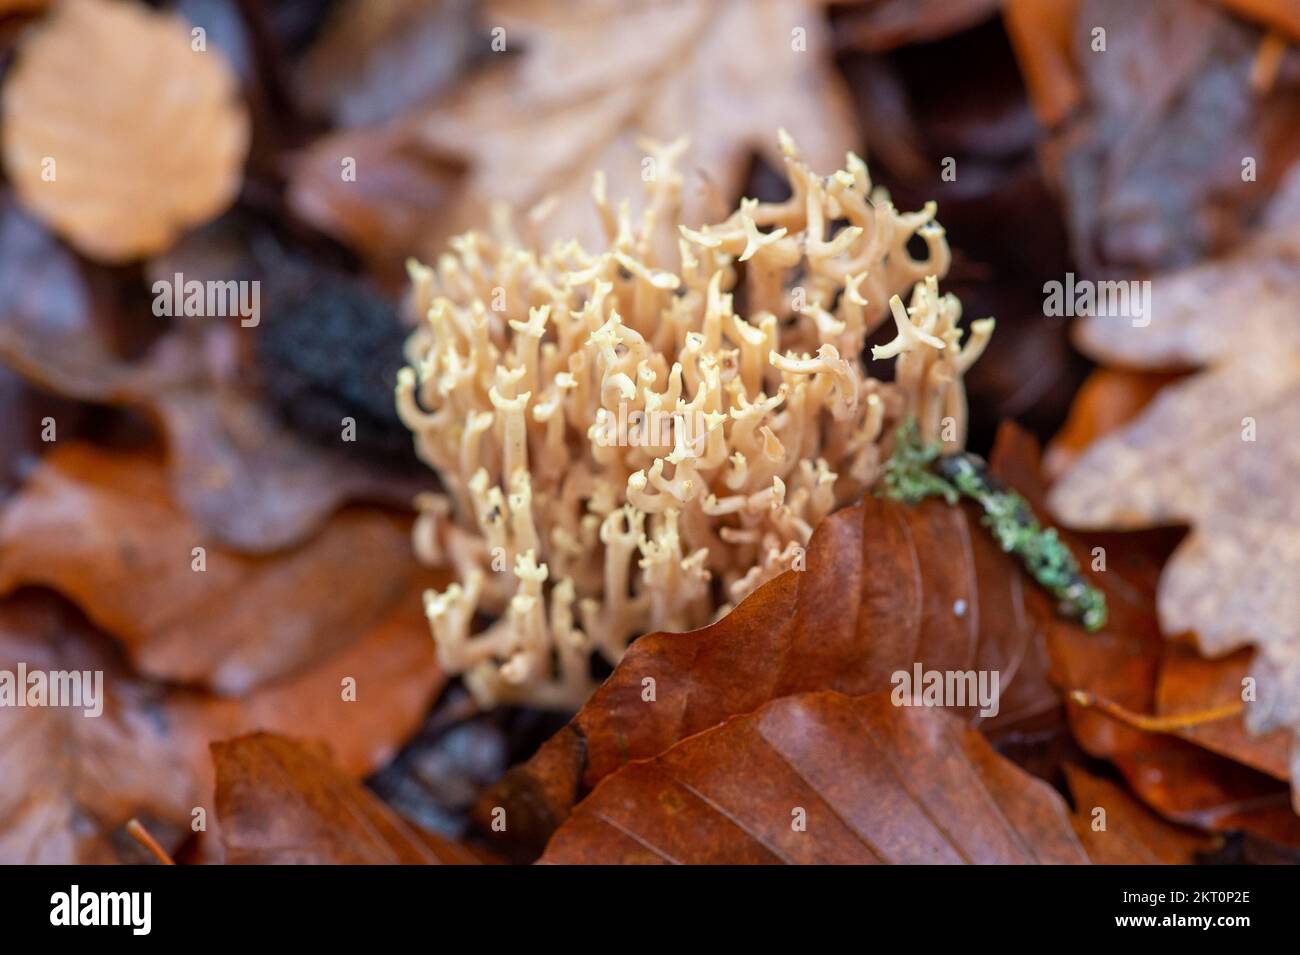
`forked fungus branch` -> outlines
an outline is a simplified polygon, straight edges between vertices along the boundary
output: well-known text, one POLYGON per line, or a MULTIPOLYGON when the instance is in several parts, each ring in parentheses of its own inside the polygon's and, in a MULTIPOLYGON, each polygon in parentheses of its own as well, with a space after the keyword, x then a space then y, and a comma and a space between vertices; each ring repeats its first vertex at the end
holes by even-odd
POLYGON ((491 233, 456 237, 434 268, 411 264, 415 304, 425 320, 411 336, 397 388, 398 405, 422 458, 440 475, 446 494, 423 497, 414 542, 423 560, 454 563, 459 582, 425 599, 441 666, 464 677, 481 705, 511 702, 566 709, 581 704, 593 688, 592 653, 616 664, 632 638, 644 632, 702 627, 772 577, 798 564, 817 521, 877 481, 897 424, 914 417, 924 438, 956 451, 966 439, 963 375, 986 346, 994 321, 976 321, 963 344, 958 299, 937 289, 951 257, 932 202, 919 212, 899 214, 856 156, 828 178, 810 172, 792 140, 781 134, 791 198, 775 205, 746 200, 724 222, 692 230, 678 221, 682 178, 675 169, 686 143, 647 144, 654 172, 640 217, 609 203, 600 176, 592 189, 608 246, 595 252, 571 243, 533 249, 501 215, 491 233), (890 317, 898 335, 873 356, 898 360, 893 384, 869 378, 860 360, 867 335, 890 317), (915 260, 906 249, 914 234, 925 242, 927 258, 915 260))

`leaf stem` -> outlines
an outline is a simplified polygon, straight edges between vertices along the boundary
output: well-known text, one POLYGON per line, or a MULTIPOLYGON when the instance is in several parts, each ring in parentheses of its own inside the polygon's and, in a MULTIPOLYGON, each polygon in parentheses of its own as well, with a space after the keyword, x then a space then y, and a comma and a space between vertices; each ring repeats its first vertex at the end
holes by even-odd
POLYGON ((136 818, 132 818, 125 825, 126 831, 149 852, 161 865, 176 865, 175 861, 136 818))
POLYGON ((1163 715, 1138 714, 1115 702, 1088 691, 1075 689, 1069 693, 1070 701, 1087 708, 1094 708, 1134 728, 1148 732, 1161 733, 1171 733, 1200 726, 1239 715, 1244 711, 1244 703, 1238 702, 1186 713, 1163 715))

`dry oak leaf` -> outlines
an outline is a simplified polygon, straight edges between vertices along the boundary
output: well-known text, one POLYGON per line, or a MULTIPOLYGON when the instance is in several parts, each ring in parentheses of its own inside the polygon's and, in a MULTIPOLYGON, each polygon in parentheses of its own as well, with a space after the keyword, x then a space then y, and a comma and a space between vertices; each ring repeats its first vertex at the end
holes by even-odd
MULTIPOLYGON (((509 838, 537 848, 564 818, 577 798, 628 761, 655 756, 681 740, 785 695, 828 689, 857 696, 891 689, 893 674, 921 664, 927 670, 998 670, 1001 709, 983 728, 1008 726, 1056 707, 1060 699, 1049 682, 1042 618, 1051 613, 1047 601, 1014 560, 997 547, 971 510, 930 501, 916 507, 870 497, 832 515, 817 527, 806 554, 806 571, 788 571, 757 590, 721 621, 691 633, 645 635, 634 642, 616 669, 569 724, 482 798, 479 809, 505 805, 511 820, 509 838)), ((974 707, 963 714, 978 722, 974 707)))
MULTIPOLYGON (((641 176, 653 173, 641 137, 666 142, 689 137, 692 167, 709 173, 688 174, 683 192, 685 221, 690 226, 725 214, 744 183, 752 155, 758 152, 776 169, 783 163, 771 131, 784 127, 798 141, 811 167, 836 168, 855 139, 846 90, 833 68, 824 4, 815 0, 651 0, 633 5, 617 0, 498 0, 487 4, 480 20, 504 31, 505 53, 493 48, 485 68, 428 111, 411 118, 417 138, 433 153, 469 163, 467 186, 444 226, 453 231, 483 222, 488 205, 499 200, 522 211, 552 196, 557 201, 541 228, 542 240, 575 238, 589 248, 603 235, 590 195, 597 170, 620 171, 628 180, 610 179, 605 190, 613 199, 642 196, 641 176)), ((440 235, 427 240, 436 252, 440 235)))
POLYGON ((0 707, 0 863, 94 863, 141 860, 121 826, 138 816, 172 853, 191 835, 192 809, 207 807, 209 832, 214 830, 210 741, 261 729, 300 734, 307 731, 328 739, 343 773, 361 779, 389 761, 419 725, 443 679, 433 661, 415 593, 346 648, 276 684, 234 700, 145 679, 131 671, 113 642, 95 629, 68 604, 47 591, 27 590, 0 601, 0 669, 15 670, 21 661, 30 669, 103 671, 103 715, 85 718, 79 709, 55 707, 0 707), (357 680, 356 701, 343 702, 339 688, 345 676, 357 680))
POLYGON ((211 745, 216 781, 215 802, 227 864, 477 864, 480 860, 465 847, 410 826, 375 795, 334 766, 324 754, 287 737, 260 732, 211 745))
POLYGON ((122 262, 162 251, 184 230, 211 219, 228 207, 238 193, 249 142, 249 118, 238 96, 236 76, 217 50, 192 48, 189 26, 175 14, 155 13, 142 4, 101 0, 63 0, 21 45, 3 89, 4 165, 22 203, 86 255, 107 262, 122 262))
MULTIPOLYGON (((1247 708, 1248 725, 1257 732, 1283 726, 1300 735, 1300 589, 1295 583, 1300 562, 1300 327, 1293 306, 1300 294, 1300 237, 1294 213, 1300 208, 1300 175, 1294 175, 1271 209, 1265 231, 1234 255, 1155 279, 1151 290, 1152 320, 1145 328, 1114 319, 1090 318, 1078 326, 1077 339, 1083 351, 1103 362, 1153 369, 1204 367, 1203 372, 1164 388, 1134 422, 1091 446, 1053 488, 1048 503, 1061 521, 1081 527, 1135 528, 1184 523, 1194 528, 1162 573, 1157 602, 1161 626, 1166 634, 1194 633, 1202 653, 1215 658, 1252 643, 1257 647, 1258 699, 1247 708)), ((1292 744, 1291 779, 1300 781, 1300 746, 1292 744)))
POLYGON ((633 762, 605 778, 557 830, 540 861, 546 863, 810 864, 815 863, 1033 863, 1086 864, 1088 859, 1072 831, 1065 803, 1051 788, 996 754, 984 738, 951 714, 929 708, 894 706, 889 693, 853 698, 829 691, 786 697, 678 743, 654 758, 633 762))
POLYGON ((408 551, 409 522, 379 510, 352 507, 335 514, 315 536, 295 549, 270 556, 250 556, 223 549, 171 501, 161 460, 149 452, 109 452, 83 442, 57 446, 42 461, 0 516, 0 594, 24 585, 50 586, 76 602, 92 621, 121 640, 139 672, 159 680, 201 684, 222 694, 237 695, 286 676, 341 649, 412 592, 439 582, 420 568, 408 551))
MULTIPOLYGON (((1196 736, 1141 730, 1097 707, 1081 707, 1070 701, 1066 708, 1073 737, 1088 754, 1114 762, 1135 795, 1167 819, 1213 832, 1243 830, 1292 846, 1300 837, 1300 817, 1291 811, 1285 781, 1218 754, 1196 736)), ((1062 537, 1083 566, 1089 566, 1095 546, 1104 549, 1107 570, 1093 578, 1106 594, 1109 616, 1107 627, 1091 634, 1065 620, 1053 618, 1046 627, 1052 678, 1064 692, 1083 691, 1138 715, 1158 714, 1160 674, 1169 648, 1156 618, 1155 595, 1160 569, 1185 535, 1179 527, 1131 532, 1062 533, 1062 537)), ((992 472, 1026 496, 1042 520, 1046 513, 1038 449, 1032 438, 1012 426, 1004 426, 990 463, 992 472)))
POLYGON ((1048 445, 1043 456, 1044 475, 1051 482, 1067 471, 1084 451, 1101 437, 1132 421, 1163 387, 1180 379, 1183 374, 1141 371, 1121 368, 1097 368, 1088 375, 1071 402, 1067 419, 1048 445))
POLYGON ((1142 805, 1120 785, 1092 774, 1072 764, 1065 764, 1064 771, 1075 808, 1071 818, 1075 831, 1093 864, 1163 865, 1195 864, 1198 853, 1209 853, 1216 845, 1216 839, 1186 828, 1168 823, 1142 805))

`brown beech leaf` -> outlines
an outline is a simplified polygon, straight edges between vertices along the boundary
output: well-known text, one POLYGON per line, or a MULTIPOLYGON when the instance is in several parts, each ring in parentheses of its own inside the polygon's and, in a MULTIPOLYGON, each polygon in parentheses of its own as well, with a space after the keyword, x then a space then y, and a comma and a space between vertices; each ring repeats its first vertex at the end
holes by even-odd
POLYGON ((927 670, 996 670, 1000 673, 1001 709, 989 726, 1005 726, 1054 708, 1060 701, 1048 681, 1042 622, 1044 596, 1026 579, 1015 560, 1002 553, 970 511, 932 501, 913 507, 869 497, 821 522, 808 548, 805 572, 787 572, 759 589, 719 622, 688 634, 650 634, 635 641, 617 668, 570 723, 531 760, 511 771, 480 805, 507 805, 515 836, 535 844, 564 819, 575 798, 628 761, 657 755, 678 741, 785 695, 827 689, 858 696, 891 688, 893 674, 921 665, 927 670))
POLYGON ((337 449, 325 449, 294 433, 262 404, 240 361, 243 330, 226 318, 179 324, 152 343, 141 358, 124 358, 118 316, 106 308, 96 275, 51 236, 6 201, 0 209, 0 357, 38 386, 77 400, 141 408, 157 422, 167 441, 171 491, 210 536, 232 548, 263 554, 303 542, 345 501, 364 500, 406 507, 423 485, 379 467, 354 445, 340 442, 337 449))
MULTIPOLYGON (((1291 811, 1285 783, 1173 733, 1146 732, 1093 707, 1081 707, 1072 702, 1066 707, 1074 737, 1088 754, 1114 762, 1135 794, 1167 819, 1214 832, 1242 829, 1282 843, 1295 844, 1300 838, 1300 817, 1291 811)), ((1160 568, 1184 535, 1178 528, 1131 532, 1064 533, 1062 537, 1084 566, 1089 566, 1095 546, 1104 550, 1107 570, 1093 578, 1108 596, 1109 622, 1101 632, 1090 634, 1064 620, 1052 619, 1046 632, 1054 679, 1064 692, 1084 691, 1136 714, 1156 714, 1160 671, 1168 647, 1156 617, 1155 592, 1160 568)), ((1042 519, 1046 516, 1038 450, 1031 437, 1013 427, 1004 426, 991 460, 992 471, 1027 497, 1042 519)))
POLYGON ((96 624, 121 639, 139 671, 159 680, 203 684, 223 694, 240 694, 283 677, 346 646, 396 603, 435 578, 419 571, 409 549, 406 522, 381 511, 352 507, 333 516, 316 536, 294 550, 272 556, 247 556, 220 547, 169 499, 165 471, 156 455, 140 452, 110 452, 74 442, 51 451, 0 517, 0 593, 25 585, 46 585, 73 599, 96 624))
POLYGON ((688 175, 682 195, 689 224, 720 214, 741 188, 754 152, 781 168, 773 129, 788 128, 813 168, 836 168, 854 142, 846 94, 832 67, 823 3, 813 0, 677 0, 631 5, 612 0, 496 0, 487 4, 480 19, 501 29, 507 55, 492 47, 484 68, 436 106, 411 118, 420 140, 432 151, 471 166, 460 201, 426 242, 425 255, 446 234, 483 221, 488 203, 500 201, 524 210, 553 195, 558 201, 542 227, 542 240, 575 238, 587 245, 603 233, 589 195, 596 170, 609 173, 608 196, 638 204, 643 194, 641 136, 669 143, 681 136, 690 137, 689 170, 709 170, 688 175))
POLYGON ((573 811, 548 844, 542 863, 646 863, 733 864, 776 863, 1087 863, 1087 858, 1072 831, 1064 802, 1048 785, 1031 777, 995 753, 981 735, 950 714, 931 709, 895 706, 887 693, 851 698, 832 691, 785 697, 684 740, 651 759, 632 762, 606 777, 573 811))
MULTIPOLYGON (((1300 238, 1294 214, 1300 207, 1300 176, 1295 176, 1275 201, 1265 231, 1235 255, 1155 279, 1151 292, 1153 319, 1145 328, 1110 319, 1086 319, 1077 330, 1081 348, 1099 360, 1155 369, 1208 366, 1205 371, 1166 387, 1131 424, 1095 442, 1053 488, 1048 502, 1061 521, 1081 527, 1134 528, 1180 523, 1194 528, 1163 571, 1158 596, 1159 619, 1166 634, 1192 633, 1205 656, 1222 656, 1252 642, 1257 648, 1258 701, 1248 707, 1248 724, 1257 732, 1283 726, 1300 735, 1300 589, 1295 586, 1295 568, 1300 565, 1300 496, 1295 493, 1300 454, 1300 328, 1290 305, 1300 293, 1300 238)), ((1300 746, 1293 745, 1292 780, 1300 779, 1300 746)))
POLYGON ((367 789, 335 767, 324 754, 291 739, 267 733, 258 733, 211 744, 216 779, 215 802, 228 864, 477 864, 479 860, 465 847, 411 827, 367 789))
POLYGON ((5 170, 23 204, 84 253, 101 261, 120 262, 162 251, 182 231, 214 217, 232 202, 239 188, 249 140, 249 118, 237 95, 237 79, 219 51, 192 49, 189 25, 174 14, 153 12, 142 4, 87 0, 64 0, 23 39, 3 89, 5 170))
POLYGON ((1209 853, 1215 846, 1215 840, 1195 831, 1166 822, 1135 799, 1122 787, 1113 782, 1093 775, 1069 763, 1064 768, 1075 810, 1071 817, 1074 828, 1090 859, 1096 864, 1156 865, 1194 864, 1198 853, 1209 853))
POLYGON ((189 836, 194 807, 206 808, 213 831, 211 763, 208 742, 260 729, 294 734, 313 733, 329 740, 343 773, 358 779, 387 763, 418 725, 441 683, 415 593, 348 647, 276 684, 240 698, 221 698, 139 677, 126 666, 117 647, 65 602, 45 591, 28 590, 0 601, 0 669, 14 671, 21 661, 31 670, 103 670, 104 714, 88 719, 77 709, 50 707, 0 707, 0 763, 13 770, 0 775, 0 863, 140 861, 121 826, 137 816, 170 852, 189 836), (347 703, 340 697, 343 678, 356 680, 356 701, 347 703))

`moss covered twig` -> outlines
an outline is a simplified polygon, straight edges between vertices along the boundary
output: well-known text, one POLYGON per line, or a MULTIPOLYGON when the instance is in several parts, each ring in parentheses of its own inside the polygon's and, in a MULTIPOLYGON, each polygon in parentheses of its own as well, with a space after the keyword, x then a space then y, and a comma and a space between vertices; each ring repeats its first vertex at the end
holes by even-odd
POLYGON ((974 454, 964 453, 941 455, 938 445, 923 445, 913 420, 899 428, 894 451, 883 477, 883 493, 889 498, 914 504, 927 497, 939 496, 954 505, 964 496, 977 502, 984 511, 983 522, 1005 552, 1016 554, 1032 577, 1058 600, 1058 612, 1079 622, 1092 633, 1106 624, 1107 610, 1105 596, 1084 577, 1074 556, 1060 540, 1055 528, 1042 528, 1024 497, 998 483, 988 472, 986 462, 974 454))

